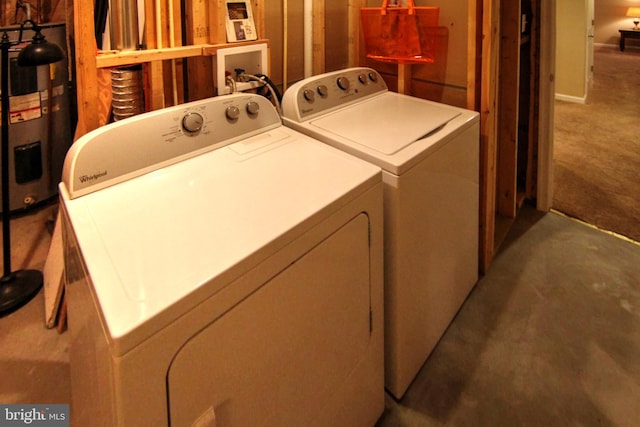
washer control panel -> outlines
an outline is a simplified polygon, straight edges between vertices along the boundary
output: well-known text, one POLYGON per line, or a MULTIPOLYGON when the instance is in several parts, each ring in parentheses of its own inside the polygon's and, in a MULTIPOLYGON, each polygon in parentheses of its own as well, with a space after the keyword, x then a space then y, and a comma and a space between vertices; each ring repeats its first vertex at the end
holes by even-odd
POLYGON ((386 84, 378 72, 370 68, 364 67, 356 67, 348 69, 317 75, 296 83, 287 90, 283 98, 282 104, 283 114, 285 118, 297 121, 302 121, 374 95, 388 91, 386 84))
POLYGON ((85 135, 73 144, 65 159, 62 180, 71 198, 77 197, 189 158, 227 145, 283 125, 280 116, 270 101, 259 95, 242 93, 210 98, 135 116, 99 128, 85 135))

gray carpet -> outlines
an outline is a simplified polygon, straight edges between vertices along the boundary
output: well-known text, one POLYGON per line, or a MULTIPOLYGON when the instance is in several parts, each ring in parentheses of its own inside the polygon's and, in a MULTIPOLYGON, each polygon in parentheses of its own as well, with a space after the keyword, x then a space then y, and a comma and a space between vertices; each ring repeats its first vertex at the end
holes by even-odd
POLYGON ((595 50, 594 81, 586 105, 558 101, 555 106, 554 163, 555 167, 553 208, 603 229, 621 234, 636 241, 640 241, 640 186, 637 181, 640 176, 640 144, 639 140, 640 122, 640 49, 627 49, 624 53, 611 46, 597 46, 595 50))

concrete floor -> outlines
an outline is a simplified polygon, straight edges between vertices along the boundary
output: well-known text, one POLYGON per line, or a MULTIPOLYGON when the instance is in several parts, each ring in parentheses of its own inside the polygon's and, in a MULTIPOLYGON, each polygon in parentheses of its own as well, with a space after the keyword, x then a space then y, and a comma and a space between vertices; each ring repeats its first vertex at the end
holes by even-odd
POLYGON ((640 262, 640 246, 554 213, 543 214, 527 207, 522 211, 487 275, 481 279, 400 403, 387 399, 387 410, 377 426, 468 426, 636 426, 640 417, 640 262))
MULTIPOLYGON (((554 213, 543 214, 525 205, 490 270, 480 281, 401 401, 387 397, 386 410, 376 426, 557 426, 636 426, 640 413, 640 246, 554 213)), ((41 293, 24 307, 0 320, 0 403, 68 403, 70 398, 68 348, 68 333, 61 334, 44 326, 43 297, 41 293)), ((43 268, 49 242, 47 223, 56 207, 52 205, 12 221, 15 268, 43 268)))
MULTIPOLYGON (((33 300, 18 310, 0 319, 0 399, 0 403, 8 404, 13 403, 68 403, 70 394, 69 376, 68 333, 58 334, 55 329, 46 329, 45 324, 44 293, 42 289, 33 300)), ((53 221, 58 204, 51 204, 11 219, 12 270, 27 269, 43 269, 48 252, 53 221)))

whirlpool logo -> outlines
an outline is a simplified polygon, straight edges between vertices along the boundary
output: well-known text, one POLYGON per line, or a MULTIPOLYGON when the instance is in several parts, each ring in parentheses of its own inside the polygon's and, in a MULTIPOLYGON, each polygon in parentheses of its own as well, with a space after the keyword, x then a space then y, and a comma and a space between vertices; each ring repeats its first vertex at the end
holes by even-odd
POLYGON ((69 427, 69 404, 43 405, 26 405, 10 404, 8 405, 0 405, 0 426, 21 426, 30 425, 34 426, 69 427))
POLYGON ((106 170, 99 172, 89 175, 85 174, 80 176, 79 179, 81 183, 89 183, 89 182, 97 180, 105 176, 108 174, 106 170))

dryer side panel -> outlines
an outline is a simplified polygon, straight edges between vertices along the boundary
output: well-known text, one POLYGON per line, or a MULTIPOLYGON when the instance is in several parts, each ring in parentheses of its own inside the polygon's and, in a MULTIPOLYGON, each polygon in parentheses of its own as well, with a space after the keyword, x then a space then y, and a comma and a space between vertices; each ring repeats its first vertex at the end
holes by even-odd
POLYGON ((96 302, 92 290, 92 284, 64 205, 61 202, 61 209, 64 264, 65 297, 67 306, 70 341, 69 352, 70 362, 73 368, 70 372, 73 395, 71 403, 71 421, 72 425, 112 426, 116 425, 113 376, 113 362, 109 348, 109 343, 102 323, 99 306, 96 302))
MULTIPOLYGON (((372 334, 370 320, 371 303, 369 221, 364 213, 354 218, 190 340, 176 356, 169 370, 167 382, 171 425, 191 425, 195 422, 214 422, 218 426, 297 426, 353 424, 349 417, 366 418, 369 414, 354 414, 354 408, 367 408, 367 401, 375 400, 379 390, 370 390, 374 397, 367 395, 368 380, 377 376, 374 352, 377 340, 372 334)), ((375 422, 377 415, 365 422, 375 422)))

